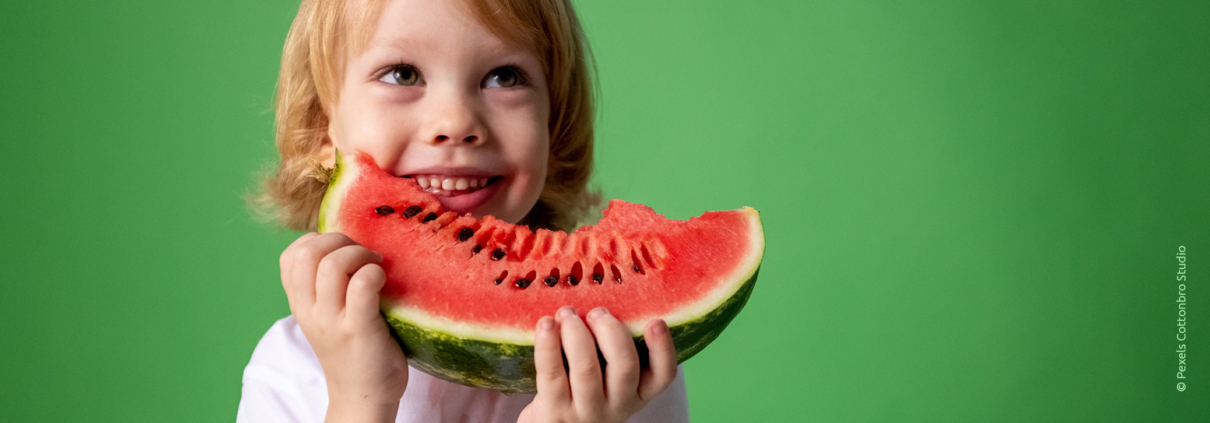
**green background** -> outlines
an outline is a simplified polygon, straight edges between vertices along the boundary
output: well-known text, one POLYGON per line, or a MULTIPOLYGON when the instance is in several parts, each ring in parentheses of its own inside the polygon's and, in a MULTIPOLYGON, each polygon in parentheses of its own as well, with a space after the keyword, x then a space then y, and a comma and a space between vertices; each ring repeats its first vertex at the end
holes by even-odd
MULTIPOLYGON (((1205 271, 1210 265, 1210 12, 1207 2, 931 1, 736 2, 584 0, 577 3, 599 65, 601 103, 596 181, 609 196, 641 202, 677 218, 748 205, 761 211, 768 243, 760 281, 747 309, 718 341, 686 365, 692 417, 699 422, 774 421, 1210 421, 1210 292, 1205 271), (1187 392, 1176 392, 1176 249, 1187 246, 1190 354, 1187 392)), ((236 414, 242 370, 261 334, 288 311, 277 273, 277 255, 297 234, 258 224, 242 199, 256 184, 255 174, 274 160, 271 103, 282 41, 298 4, 294 1, 47 1, 5 1, 0 9, 0 178, 3 182, 0 323, 0 421, 231 421, 236 414)))

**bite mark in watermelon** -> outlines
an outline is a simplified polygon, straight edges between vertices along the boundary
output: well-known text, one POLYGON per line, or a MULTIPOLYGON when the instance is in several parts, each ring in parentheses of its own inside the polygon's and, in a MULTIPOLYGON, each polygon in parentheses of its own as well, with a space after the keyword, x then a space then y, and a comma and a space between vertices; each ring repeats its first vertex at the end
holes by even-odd
POLYGON ((647 357, 641 331, 649 319, 659 317, 667 322, 681 363, 713 341, 742 308, 751 294, 763 255, 764 239, 758 213, 752 208, 707 213, 684 221, 666 219, 646 206, 613 199, 597 225, 581 227, 571 234, 516 225, 487 216, 481 219, 444 210, 433 195, 422 191, 413 179, 396 177, 380 169, 368 155, 356 154, 344 159, 340 154, 319 214, 319 232, 340 232, 383 256, 387 282, 381 293, 381 310, 414 368, 451 382, 512 392, 535 392, 533 346, 536 321, 568 304, 585 313, 595 307, 605 307, 631 330, 642 359, 647 357))

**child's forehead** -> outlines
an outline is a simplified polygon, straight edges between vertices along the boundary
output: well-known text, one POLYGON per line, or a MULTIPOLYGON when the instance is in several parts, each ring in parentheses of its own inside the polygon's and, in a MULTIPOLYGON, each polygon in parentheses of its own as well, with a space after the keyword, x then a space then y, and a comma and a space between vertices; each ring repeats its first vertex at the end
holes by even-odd
POLYGON ((466 0, 353 0, 362 3, 377 1, 383 3, 377 7, 377 16, 364 15, 358 24, 364 27, 356 29, 364 34, 365 50, 429 51, 447 48, 452 45, 467 46, 489 53, 501 53, 524 49, 529 51, 531 46, 518 42, 507 34, 500 34, 493 31, 483 23, 466 0))

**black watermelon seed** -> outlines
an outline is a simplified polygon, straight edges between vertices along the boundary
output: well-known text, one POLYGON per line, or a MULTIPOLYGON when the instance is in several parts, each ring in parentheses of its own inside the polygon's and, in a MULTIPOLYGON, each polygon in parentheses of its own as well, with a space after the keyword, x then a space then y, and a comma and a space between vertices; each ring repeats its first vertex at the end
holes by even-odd
POLYGON ((551 287, 554 287, 558 282, 558 277, 553 275, 552 275, 545 278, 544 281, 545 284, 551 287))
POLYGON ((592 278, 593 282, 600 284, 602 283, 604 279, 604 275, 602 274, 597 273, 593 273, 592 278))
POLYGON ((473 249, 473 253, 471 254, 475 255, 479 253, 483 248, 483 246, 481 245, 476 245, 473 249))
POLYGON ((474 230, 468 227, 460 229, 457 235, 459 242, 463 242, 470 238, 474 235, 474 230))
POLYGON ((439 216, 435 213, 429 213, 422 219, 422 223, 426 223, 436 219, 439 216))
POLYGON ((504 280, 503 278, 497 278, 499 279, 495 279, 495 284, 497 285, 501 284, 504 280))
POLYGON ((416 215, 423 210, 421 207, 415 205, 407 207, 404 211, 402 215, 406 218, 410 218, 416 215))
POLYGON ((638 264, 637 263, 633 265, 633 269, 635 272, 642 273, 642 271, 638 264))
POLYGON ((498 261, 504 258, 506 254, 504 250, 500 249, 497 249, 492 252, 491 257, 492 261, 498 261))
POLYGON ((383 206, 377 207, 375 210, 376 213, 383 216, 391 214, 395 212, 395 210, 392 206, 383 206))
POLYGON ((528 279, 519 279, 515 282, 515 286, 519 288, 524 289, 528 287, 532 282, 532 280, 528 279))
POLYGON ((579 281, 579 280, 576 276, 572 275, 569 274, 566 279, 567 283, 573 286, 574 286, 578 285, 579 281))

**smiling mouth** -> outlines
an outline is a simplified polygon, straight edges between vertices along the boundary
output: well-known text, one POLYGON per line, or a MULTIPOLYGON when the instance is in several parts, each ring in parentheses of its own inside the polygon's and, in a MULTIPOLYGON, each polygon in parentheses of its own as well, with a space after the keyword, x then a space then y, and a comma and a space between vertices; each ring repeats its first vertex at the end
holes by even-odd
POLYGON ((495 184, 504 178, 500 176, 482 177, 468 176, 446 175, 408 175, 406 177, 415 179, 419 185, 424 191, 438 196, 447 197, 459 196, 471 193, 495 184))

